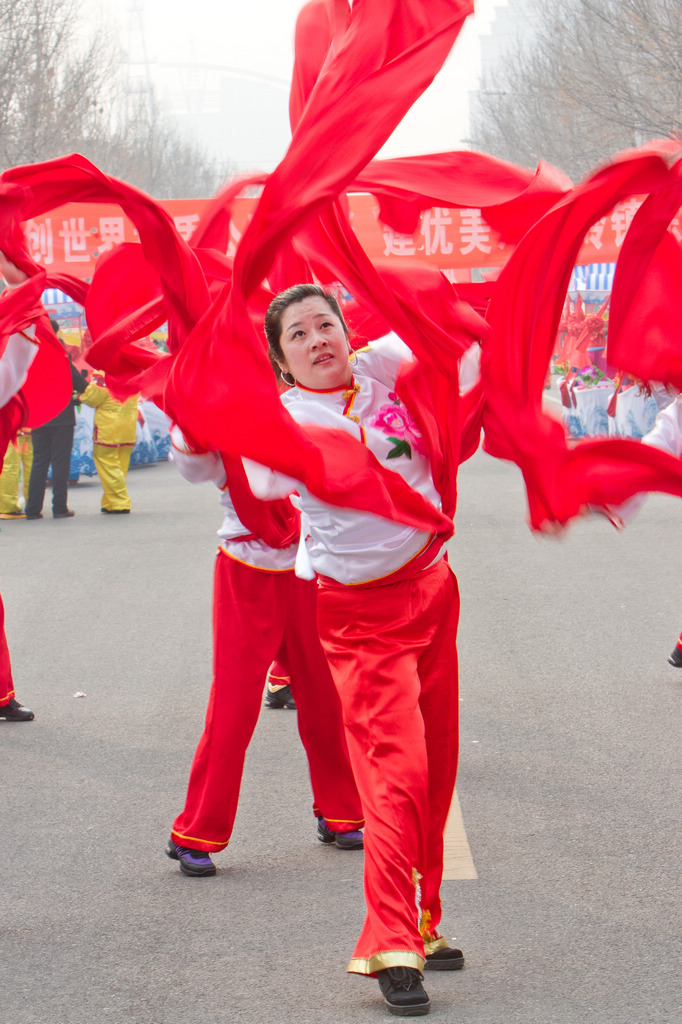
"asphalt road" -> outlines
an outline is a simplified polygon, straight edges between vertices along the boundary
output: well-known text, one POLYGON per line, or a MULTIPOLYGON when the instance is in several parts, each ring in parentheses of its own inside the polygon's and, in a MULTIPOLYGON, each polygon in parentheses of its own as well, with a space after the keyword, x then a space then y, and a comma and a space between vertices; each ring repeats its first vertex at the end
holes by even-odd
MULTIPOLYGON (((182 806, 189 764, 202 724, 211 668, 211 573, 220 514, 214 488, 189 486, 166 464, 131 471, 132 516, 100 516, 98 481, 86 481, 70 491, 75 519, 1 523, 0 576, 18 697, 37 712, 33 724, 0 723, 0 1024, 364 1024, 389 1019, 374 982, 344 972, 363 916, 362 855, 320 846, 315 840, 310 793, 294 712, 263 711, 248 758, 235 834, 214 879, 188 879, 162 854, 172 820, 182 806)), ((628 531, 619 534, 603 519, 581 521, 560 541, 538 540, 528 532, 519 471, 479 454, 461 470, 457 534, 450 551, 463 594, 460 641, 462 742, 458 792, 478 880, 444 882, 445 934, 456 938, 468 957, 464 972, 427 976, 434 1024, 674 1024, 682 1022, 680 912, 680 715, 682 673, 665 662, 682 624, 677 585, 682 559, 682 509, 676 500, 654 495, 628 531)))

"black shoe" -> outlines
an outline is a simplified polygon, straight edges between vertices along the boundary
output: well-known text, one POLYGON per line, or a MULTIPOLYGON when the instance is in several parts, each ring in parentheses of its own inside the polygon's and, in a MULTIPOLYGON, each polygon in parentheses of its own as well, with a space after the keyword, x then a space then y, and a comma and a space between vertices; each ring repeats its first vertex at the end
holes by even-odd
POLYGON ((0 718, 4 718, 8 721, 32 721, 35 717, 33 712, 19 703, 16 699, 12 698, 6 705, 0 706, 0 718))
POLYGON ((31 514, 27 513, 25 517, 28 520, 32 520, 41 519, 43 518, 43 514, 44 513, 40 512, 35 514, 31 514))
POLYGON ((76 513, 69 509, 64 510, 66 511, 60 512, 53 512, 53 518, 57 519, 61 518, 65 518, 74 517, 76 513))
POLYGON ((340 849, 350 850, 363 849, 364 843, 363 833, 359 830, 344 832, 335 832, 329 828, 324 817, 318 817, 317 822, 317 834, 318 841, 325 845, 335 844, 340 849))
POLYGON ((195 877, 213 876, 217 873, 208 851, 184 847, 177 844, 171 839, 168 843, 165 850, 168 857, 179 862, 182 873, 195 877))
POLYGON ((377 971, 376 974, 382 994, 391 1014, 402 1016, 416 1016, 428 1014, 430 1009, 430 1000, 422 984, 423 976, 418 969, 402 966, 377 971))
POLYGON ((279 708, 290 709, 296 709, 296 705, 289 685, 274 688, 268 682, 264 704, 265 708, 281 709, 279 708))
POLYGON ((25 513, 20 510, 11 512, 0 513, 0 519, 6 520, 15 519, 19 519, 26 518, 25 513))
POLYGON ((677 645, 671 653, 668 659, 669 664, 673 665, 674 667, 678 667, 682 668, 682 650, 677 645))
POLYGON ((100 511, 107 514, 129 514, 131 510, 129 509, 109 509, 102 507, 100 511))
POLYGON ((446 946, 431 953, 426 955, 424 967, 425 970, 454 971, 463 969, 465 960, 461 949, 446 946))

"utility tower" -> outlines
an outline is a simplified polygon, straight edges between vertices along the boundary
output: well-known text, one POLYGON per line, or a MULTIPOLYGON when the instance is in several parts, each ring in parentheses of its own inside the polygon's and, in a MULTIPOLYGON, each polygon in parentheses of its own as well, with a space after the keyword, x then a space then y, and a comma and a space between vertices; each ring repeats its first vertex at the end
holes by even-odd
POLYGON ((145 40, 143 16, 143 4, 138 0, 131 0, 128 10, 128 28, 127 55, 125 79, 124 126, 125 131, 142 103, 147 103, 151 113, 154 103, 154 91, 145 40))

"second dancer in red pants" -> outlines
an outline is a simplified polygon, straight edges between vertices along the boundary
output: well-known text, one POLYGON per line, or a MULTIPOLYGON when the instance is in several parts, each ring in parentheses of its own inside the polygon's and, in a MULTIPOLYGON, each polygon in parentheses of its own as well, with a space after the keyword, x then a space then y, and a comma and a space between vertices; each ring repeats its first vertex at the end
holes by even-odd
POLYGON ((184 874, 198 876, 216 873, 210 855, 227 847, 236 815, 245 755, 258 719, 267 670, 275 657, 288 672, 297 705, 299 730, 308 758, 319 840, 346 849, 362 849, 363 815, 348 756, 339 700, 316 632, 317 589, 314 582, 299 579, 293 571, 299 532, 297 516, 289 505, 278 518, 262 509, 239 478, 240 464, 230 467, 217 452, 193 452, 177 428, 173 428, 173 460, 184 476, 192 482, 213 481, 220 489, 225 519, 219 532, 220 546, 215 565, 213 617, 214 669, 205 727, 191 767, 185 806, 174 822, 166 853, 179 861, 184 874), (249 530, 236 513, 235 502, 253 529, 249 530), (284 547, 273 547, 277 535, 284 547))

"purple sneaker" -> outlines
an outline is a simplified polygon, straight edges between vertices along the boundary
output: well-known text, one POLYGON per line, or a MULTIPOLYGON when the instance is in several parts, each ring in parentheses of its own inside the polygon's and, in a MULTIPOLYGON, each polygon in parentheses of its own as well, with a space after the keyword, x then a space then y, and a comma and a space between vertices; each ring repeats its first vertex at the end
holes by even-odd
POLYGON ((166 847, 165 852, 169 858, 179 861, 181 872, 187 875, 195 877, 212 876, 216 874, 216 868, 212 861, 208 851, 201 850, 180 846, 170 839, 166 847))
POLYGON ((364 842, 362 831, 335 832, 329 828, 323 817, 318 817, 317 834, 318 841, 325 845, 335 844, 339 849, 350 850, 363 849, 364 842))

